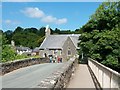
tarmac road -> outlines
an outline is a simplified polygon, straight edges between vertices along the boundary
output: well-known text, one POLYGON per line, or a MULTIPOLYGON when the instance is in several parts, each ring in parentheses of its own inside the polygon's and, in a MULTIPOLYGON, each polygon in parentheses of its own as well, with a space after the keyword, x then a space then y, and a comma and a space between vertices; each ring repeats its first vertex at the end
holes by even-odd
POLYGON ((37 85, 44 79, 49 76, 55 71, 59 68, 62 67, 63 64, 61 63, 44 63, 46 64, 42 64, 30 66, 23 68, 19 69, 4 75, 3 77, 2 75, 2 88, 31 88, 37 85))

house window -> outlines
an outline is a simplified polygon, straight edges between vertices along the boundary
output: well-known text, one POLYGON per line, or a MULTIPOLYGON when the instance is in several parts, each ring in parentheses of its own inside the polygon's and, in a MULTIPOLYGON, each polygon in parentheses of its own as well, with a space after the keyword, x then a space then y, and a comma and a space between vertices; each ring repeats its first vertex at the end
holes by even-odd
POLYGON ((71 55, 71 51, 69 47, 68 51, 68 55, 71 55))
POLYGON ((54 50, 54 54, 57 54, 58 50, 54 50))
POLYGON ((60 50, 59 49, 58 55, 62 55, 62 51, 60 50))
POLYGON ((60 49, 60 55, 62 55, 62 51, 60 49))

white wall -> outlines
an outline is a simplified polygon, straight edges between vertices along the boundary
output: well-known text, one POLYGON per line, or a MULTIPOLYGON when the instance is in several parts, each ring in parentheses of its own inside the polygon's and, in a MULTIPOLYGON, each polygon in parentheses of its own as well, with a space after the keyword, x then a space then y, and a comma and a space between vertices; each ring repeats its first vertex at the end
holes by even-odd
POLYGON ((91 68, 93 72, 96 77, 102 88, 119 88, 120 90, 120 74, 117 72, 99 63, 98 62, 91 59, 89 59, 88 62, 89 67, 91 68))

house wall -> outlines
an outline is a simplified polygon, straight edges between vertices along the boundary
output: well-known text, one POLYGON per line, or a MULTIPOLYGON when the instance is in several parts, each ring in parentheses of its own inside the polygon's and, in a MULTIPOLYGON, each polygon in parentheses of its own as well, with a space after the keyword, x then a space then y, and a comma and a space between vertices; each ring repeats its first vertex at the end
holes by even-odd
POLYGON ((53 57, 57 56, 61 56, 61 54, 62 50, 60 49, 56 49, 52 50, 46 49, 48 50, 40 50, 40 57, 46 57, 44 55, 46 52, 47 56, 49 55, 53 55, 53 57))
POLYGON ((29 49, 25 50, 16 50, 17 54, 21 55, 25 53, 31 53, 33 51, 31 50, 27 50, 29 49))
POLYGON ((48 55, 53 55, 53 57, 57 56, 61 57, 63 62, 67 61, 70 57, 72 57, 77 54, 77 51, 75 46, 70 38, 71 37, 68 37, 64 44, 62 48, 64 49, 58 50, 59 49, 50 50, 48 49, 44 50, 40 50, 40 57, 44 57, 44 53, 46 53, 48 55), (71 53, 71 55, 68 55, 68 49, 71 53), (53 53, 56 51, 58 53, 53 53))
POLYGON ((77 54, 77 51, 75 46, 70 38, 71 37, 68 37, 63 46, 62 55, 63 61, 65 61, 69 59, 71 57, 77 54), (71 53, 71 55, 68 55, 68 49, 71 53))

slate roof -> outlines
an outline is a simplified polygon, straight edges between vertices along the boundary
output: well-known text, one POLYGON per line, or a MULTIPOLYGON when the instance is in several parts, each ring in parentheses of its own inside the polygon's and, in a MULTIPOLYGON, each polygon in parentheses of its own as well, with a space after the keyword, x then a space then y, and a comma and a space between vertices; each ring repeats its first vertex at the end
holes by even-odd
POLYGON ((21 47, 16 47, 16 50, 18 50, 22 51, 31 50, 29 47, 25 47, 19 46, 21 47))
POLYGON ((33 52, 39 52, 39 47, 37 47, 33 49, 33 52))
POLYGON ((80 35, 75 35, 77 36, 72 35, 74 36, 70 36, 70 37, 74 44, 77 49, 79 49, 78 45, 79 41, 80 40, 78 40, 80 35))
POLYGON ((64 34, 62 35, 51 35, 46 38, 45 38, 43 42, 39 48, 40 49, 62 49, 63 44, 64 44, 68 37, 70 37, 77 49, 77 47, 78 39, 80 35, 81 34, 64 34))

